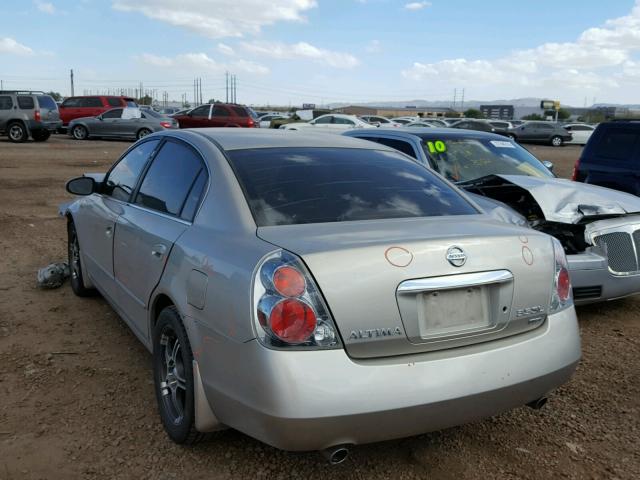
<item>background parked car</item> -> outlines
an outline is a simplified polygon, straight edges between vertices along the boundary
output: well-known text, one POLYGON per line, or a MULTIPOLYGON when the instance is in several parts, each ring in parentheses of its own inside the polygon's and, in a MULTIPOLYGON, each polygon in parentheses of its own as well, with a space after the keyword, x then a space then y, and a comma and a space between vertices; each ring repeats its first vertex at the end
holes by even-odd
POLYGON ((329 130, 344 130, 356 128, 377 128, 354 115, 336 114, 326 114, 307 122, 290 123, 280 127, 281 129, 290 130, 297 130, 311 128, 315 128, 329 130))
POLYGON ((582 304, 603 301, 640 293, 640 270, 634 246, 634 239, 640 232, 640 199, 611 189, 579 184, 568 180, 555 178, 546 165, 514 141, 492 134, 474 131, 449 129, 407 129, 356 130, 342 133, 346 136, 368 139, 396 149, 410 156, 426 167, 431 168, 474 195, 474 199, 497 220, 522 225, 550 234, 559 240, 567 254, 575 301, 582 304))
POLYGON ((615 189, 640 196, 640 121, 630 120, 617 120, 599 124, 588 141, 575 165, 572 178, 576 181, 593 184, 615 189))
POLYGON ((562 146, 564 143, 572 140, 572 135, 559 124, 555 123, 538 121, 529 121, 507 132, 510 137, 521 143, 543 143, 558 147, 562 146))
POLYGON ((267 114, 265 115, 259 116, 259 126, 262 128, 270 128, 271 126, 271 122, 274 120, 284 119, 289 118, 279 114, 267 114))
POLYGON ((425 117, 424 117, 419 121, 429 123, 436 127, 444 127, 444 128, 448 127, 448 123, 443 120, 435 118, 425 117))
POLYGON ((126 108, 114 108, 96 117, 89 117, 72 120, 68 127, 68 134, 77 140, 85 140, 91 137, 132 139, 140 139, 149 134, 167 129, 178 129, 178 122, 173 118, 168 117, 151 110, 142 110, 126 108))
POLYGON ((60 116, 63 123, 63 127, 67 127, 73 119, 87 117, 94 117, 103 113, 115 107, 137 107, 135 99, 123 96, 77 96, 73 97, 69 97, 63 101, 59 108, 60 116))
POLYGON ((412 127, 431 128, 437 128, 432 124, 427 122, 421 121, 416 121, 418 122, 413 122, 406 125, 404 126, 408 127, 412 127))
POLYGON ((452 122, 449 126, 451 128, 463 129, 481 131, 492 133, 496 133, 496 128, 492 127, 489 123, 479 120, 464 119, 456 122, 452 122))
POLYGON ((49 137, 51 132, 55 132, 62 124, 60 119, 57 105, 53 98, 43 92, 19 91, 0 91, 0 133, 6 134, 10 141, 17 143, 26 141, 31 136, 34 141, 46 141, 49 137))
POLYGON ((253 113, 250 109, 242 105, 232 104, 215 103, 202 105, 195 108, 186 113, 179 115, 174 115, 173 118, 177 120, 181 128, 227 127, 239 127, 250 128, 259 127, 259 122, 256 115, 255 119, 253 113))
POLYGON ((375 126, 392 127, 400 126, 401 124, 382 116, 368 115, 363 116, 358 117, 366 122, 371 124, 375 126))
POLYGON ((566 130, 572 135, 572 139, 564 143, 571 144, 585 145, 593 133, 596 127, 590 125, 579 123, 574 124, 564 124, 563 127, 566 130))

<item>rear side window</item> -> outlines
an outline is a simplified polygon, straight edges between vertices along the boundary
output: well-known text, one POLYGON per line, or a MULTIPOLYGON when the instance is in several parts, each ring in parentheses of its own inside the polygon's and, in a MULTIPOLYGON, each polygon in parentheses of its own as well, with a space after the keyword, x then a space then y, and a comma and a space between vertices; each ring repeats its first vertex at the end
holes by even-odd
POLYGON ((28 110, 36 108, 35 107, 35 103, 33 97, 29 96, 17 96, 17 100, 19 108, 22 109, 28 110))
POLYGON ((40 109, 56 110, 58 109, 57 105, 53 99, 53 98, 47 95, 42 95, 37 97, 38 102, 40 109))
POLYGON ((8 110, 12 108, 13 106, 13 102, 11 97, 9 96, 0 96, 0 110, 8 110))
MULTIPOLYGON (((167 141, 163 146, 154 159, 140 187, 135 203, 163 213, 179 216, 188 200, 189 194, 196 184, 199 176, 205 170, 204 165, 199 155, 188 146, 171 141, 167 141)), ((189 209, 191 216, 195 209, 191 200, 189 209)))
POLYGON ((209 117, 210 105, 205 105, 195 109, 191 111, 191 116, 196 117, 204 117, 208 118, 209 117))
POLYGON ((639 135, 637 131, 621 129, 606 129, 595 146, 595 156, 617 160, 632 160, 635 152, 638 141, 639 135))
POLYGON ((121 105, 121 101, 120 98, 116 98, 110 97, 106 99, 109 106, 118 107, 122 106, 121 105))
POLYGON ((378 150, 334 148, 272 148, 268 149, 228 151, 230 162, 244 191, 248 203, 258 226, 265 226, 401 218, 476 214, 476 210, 456 191, 427 169, 398 153, 378 150))
POLYGON ((213 110, 212 116, 230 116, 230 114, 226 108, 219 106, 215 106, 213 110))
POLYGON ((119 200, 124 201, 128 201, 130 196, 134 189, 139 176, 143 169, 149 157, 158 144, 159 140, 153 139, 139 145, 127 153, 113 168, 109 173, 103 189, 103 193, 119 200))
POLYGON ((249 116, 246 110, 242 107, 232 107, 232 109, 237 116, 243 117, 247 117, 249 116))

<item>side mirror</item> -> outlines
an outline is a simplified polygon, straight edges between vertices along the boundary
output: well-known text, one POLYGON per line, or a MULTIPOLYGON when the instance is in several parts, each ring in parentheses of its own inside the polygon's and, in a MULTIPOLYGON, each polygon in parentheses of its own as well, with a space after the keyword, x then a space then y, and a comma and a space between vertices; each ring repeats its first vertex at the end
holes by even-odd
POLYGON ((94 179, 90 177, 77 177, 67 182, 66 186, 66 190, 71 194, 84 196, 92 194, 96 191, 96 183, 94 179))
POLYGON ((553 172, 554 166, 553 162, 552 162, 545 160, 546 161, 542 161, 543 165, 550 171, 553 172))

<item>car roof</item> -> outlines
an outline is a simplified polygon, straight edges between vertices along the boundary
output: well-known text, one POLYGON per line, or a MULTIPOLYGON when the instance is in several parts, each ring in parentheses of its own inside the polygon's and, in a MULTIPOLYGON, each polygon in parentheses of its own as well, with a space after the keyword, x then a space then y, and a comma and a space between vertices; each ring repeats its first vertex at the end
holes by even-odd
MULTIPOLYGON (((396 152, 392 148, 359 139, 351 138, 334 133, 322 132, 293 131, 276 129, 230 128, 199 128, 188 131, 196 133, 218 145, 225 151, 268 148, 350 148, 374 150, 384 150, 396 152)), ((172 136, 177 133, 168 131, 164 134, 172 136)))
POLYGON ((381 127, 371 131, 373 129, 355 129, 347 131, 349 132, 365 132, 370 134, 375 133, 383 133, 397 136, 399 134, 408 136, 411 135, 420 137, 424 137, 444 139, 469 138, 478 139, 509 140, 504 136, 492 133, 481 131, 463 129, 447 128, 432 128, 410 127, 386 128, 381 127))

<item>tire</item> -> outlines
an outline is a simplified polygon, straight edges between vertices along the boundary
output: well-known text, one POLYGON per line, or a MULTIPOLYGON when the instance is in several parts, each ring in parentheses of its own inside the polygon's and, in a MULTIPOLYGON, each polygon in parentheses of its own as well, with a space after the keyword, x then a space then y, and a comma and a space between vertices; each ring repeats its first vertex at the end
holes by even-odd
POLYGON ((559 147, 563 145, 564 141, 563 141, 562 137, 558 136, 553 136, 550 141, 550 145, 555 147, 559 147))
POLYGON ((82 125, 77 125, 73 127, 71 132, 74 139, 79 140, 84 140, 88 139, 88 132, 87 128, 82 125))
POLYGON ((33 132, 32 133, 32 137, 35 142, 42 142, 47 141, 50 137, 51 133, 47 130, 38 130, 33 132))
POLYGON ((161 420, 165 430, 171 440, 178 444, 189 445, 196 443, 207 437, 205 433, 198 432, 195 428, 194 385, 193 376, 193 356, 187 334, 177 309, 173 306, 169 306, 161 311, 153 331, 153 367, 155 390, 161 420))
POLYGON ((517 137, 515 135, 511 134, 507 134, 508 137, 512 140, 517 142, 517 137))
POLYGON ((28 134, 27 130, 25 126, 22 122, 14 122, 9 124, 7 130, 8 136, 10 141, 14 143, 21 143, 25 142, 28 138, 28 134))
POLYGON ((84 284, 79 243, 77 234, 74 223, 70 220, 67 225, 68 241, 68 259, 70 274, 70 282, 74 294, 80 297, 87 297, 96 295, 96 290, 90 288, 86 288, 84 284))
POLYGON ((136 139, 139 140, 144 137, 154 132, 147 128, 143 128, 139 130, 136 135, 136 139))

